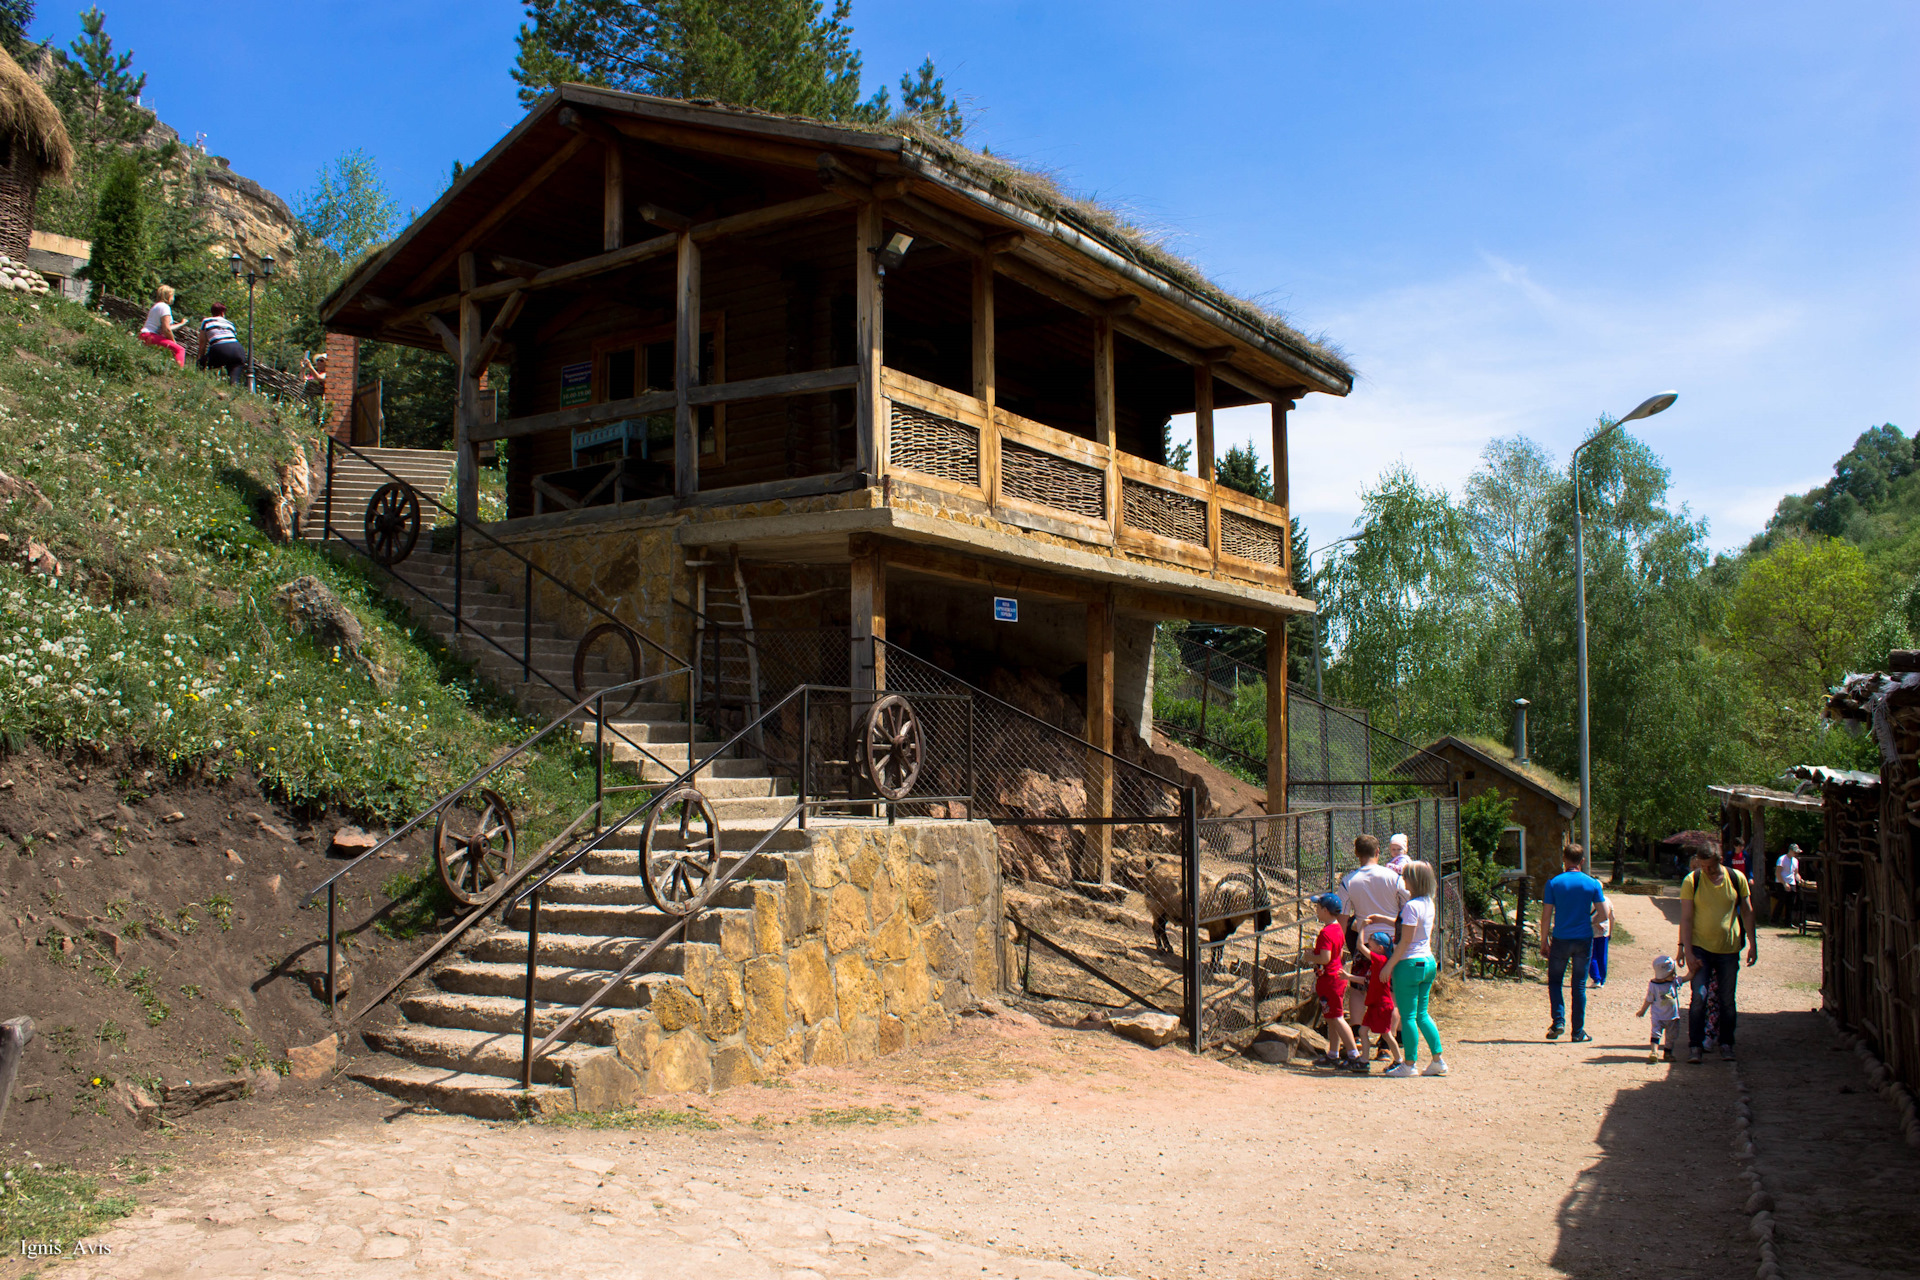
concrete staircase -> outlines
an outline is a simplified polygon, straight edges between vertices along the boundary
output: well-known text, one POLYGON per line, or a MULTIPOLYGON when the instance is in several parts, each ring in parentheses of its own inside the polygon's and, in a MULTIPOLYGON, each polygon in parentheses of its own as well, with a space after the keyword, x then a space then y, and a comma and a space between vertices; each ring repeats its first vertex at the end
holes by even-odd
MULTIPOLYGON (((333 469, 331 519, 335 533, 358 545, 362 542, 366 509, 372 494, 393 478, 358 457, 336 449, 333 469)), ((359 451, 414 487, 422 499, 422 541, 437 514, 425 499, 445 500, 452 483, 456 454, 448 451, 360 447, 359 451)), ((328 495, 326 455, 324 447, 310 466, 310 491, 313 499, 305 534, 309 539, 320 539, 328 495)))
MULTIPOLYGON (((661 1019, 647 1016, 664 991, 685 991, 685 972, 719 956, 723 937, 753 929, 756 895, 801 877, 787 856, 811 846, 808 834, 788 828, 689 928, 681 940, 666 946, 570 1030, 564 1043, 534 1063, 532 1090, 519 1089, 528 933, 524 906, 498 927, 478 929, 463 954, 436 967, 425 984, 398 1001, 404 1024, 361 1033, 375 1056, 354 1060, 347 1075, 397 1097, 445 1111, 495 1119, 632 1106, 652 1086, 623 1064, 645 1055, 633 1042, 661 1019)), ((578 871, 554 878, 543 891, 534 1007, 536 1044, 673 922, 649 904, 639 872, 637 825, 589 858, 578 871)), ((723 818, 723 871, 766 834, 767 826, 726 826, 723 818)))

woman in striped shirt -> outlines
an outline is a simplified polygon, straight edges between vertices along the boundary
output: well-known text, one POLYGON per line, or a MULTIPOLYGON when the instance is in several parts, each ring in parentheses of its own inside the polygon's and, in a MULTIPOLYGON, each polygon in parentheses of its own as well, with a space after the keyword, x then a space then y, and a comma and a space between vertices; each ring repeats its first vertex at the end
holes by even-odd
POLYGON ((201 353, 198 365, 203 369, 226 369, 231 381, 238 384, 244 381, 244 372, 247 362, 245 350, 239 342, 234 325, 227 317, 225 304, 215 303, 211 306, 209 316, 201 322, 201 353))

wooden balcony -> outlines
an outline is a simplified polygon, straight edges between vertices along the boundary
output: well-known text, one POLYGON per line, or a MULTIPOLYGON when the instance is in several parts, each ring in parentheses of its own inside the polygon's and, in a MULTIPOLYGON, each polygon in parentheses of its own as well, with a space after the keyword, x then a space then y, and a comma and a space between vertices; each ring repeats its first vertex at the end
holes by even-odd
POLYGON ((888 368, 881 371, 883 455, 888 476, 954 497, 959 508, 983 511, 1006 523, 1103 546, 1214 576, 1236 578, 1286 592, 1291 587, 1287 509, 1017 415, 966 394, 888 368))

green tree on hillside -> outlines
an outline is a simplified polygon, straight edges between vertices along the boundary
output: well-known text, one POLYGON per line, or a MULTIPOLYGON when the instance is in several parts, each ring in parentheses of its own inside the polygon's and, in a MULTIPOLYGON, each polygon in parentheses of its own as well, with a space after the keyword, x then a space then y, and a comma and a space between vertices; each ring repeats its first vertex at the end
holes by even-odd
POLYGON ((1274 493, 1270 468, 1260 462, 1257 450, 1250 444, 1231 446, 1227 452, 1216 464, 1216 479, 1223 486, 1265 501, 1273 501, 1274 493))
POLYGON ((112 39, 105 29, 105 15, 96 7, 79 14, 82 31, 65 50, 54 50, 54 74, 48 88, 50 98, 61 111, 75 149, 74 179, 66 186, 47 185, 40 189, 36 224, 61 234, 85 236, 112 160, 140 143, 156 121, 154 115, 138 104, 147 76, 132 72, 133 52, 115 53, 112 39))
POLYGON ((1889 498, 1896 483, 1915 471, 1914 443, 1894 424, 1886 423, 1863 432, 1848 452, 1835 463, 1833 480, 1802 495, 1789 495, 1782 499, 1765 532, 1756 541, 1756 550, 1763 550, 1782 537, 1806 532, 1825 537, 1844 537, 1857 542, 1868 536, 1862 518, 1876 513, 1889 498))
POLYGON ((27 37, 26 33, 32 22, 35 14, 34 0, 0 0, 0 47, 17 60, 24 62, 36 47, 27 37))
MULTIPOLYGON (((893 114, 887 89, 861 97, 862 56, 852 46, 851 0, 836 0, 830 11, 818 0, 528 0, 512 74, 527 105, 568 80, 675 98, 711 98, 728 104, 835 121, 878 122, 893 114)), ((957 136, 965 125, 928 58, 916 74, 901 80, 908 111, 947 136, 957 136)))
POLYGON ((1728 613, 1728 633, 1773 697, 1801 701, 1817 699, 1857 658, 1862 639, 1880 611, 1879 594, 1861 549, 1835 538, 1786 541, 1749 565, 1733 592, 1728 613))
POLYGON ((138 166, 129 156, 116 157, 105 178, 90 233, 92 244, 91 259, 81 273, 92 283, 91 302, 100 306, 104 293, 135 300, 140 295, 146 258, 146 201, 138 166))

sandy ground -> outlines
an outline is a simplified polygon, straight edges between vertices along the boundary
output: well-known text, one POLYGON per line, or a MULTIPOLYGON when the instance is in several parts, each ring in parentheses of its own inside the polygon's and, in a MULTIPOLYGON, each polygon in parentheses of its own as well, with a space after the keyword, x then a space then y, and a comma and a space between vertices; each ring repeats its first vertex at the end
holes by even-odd
MULTIPOLYGON (((1650 956, 1672 946, 1674 900, 1622 899, 1611 986, 1595 995, 1591 1044, 1544 1043, 1545 997, 1539 985, 1475 981, 1441 1012, 1452 1075, 1442 1079, 1328 1078, 1305 1069, 1218 1063, 1013 1017, 968 1020, 954 1037, 858 1071, 807 1071, 775 1087, 744 1087, 712 1099, 674 1100, 719 1128, 630 1131, 500 1125, 411 1113, 371 1099, 360 1116, 300 1127, 298 1103, 265 1118, 256 1138, 182 1150, 176 1172, 144 1189, 142 1210, 100 1238, 112 1254, 57 1266, 60 1277, 229 1275, 1066 1276, 1695 1277, 1752 1275, 1757 1262, 1732 1149, 1734 1089, 1726 1066, 1649 1065, 1638 1007, 1650 956)), ((1743 974, 1741 1060, 1752 1090, 1759 1164, 1777 1198, 1782 1271, 1789 1276, 1915 1276, 1920 1158, 1898 1141, 1895 1118, 1816 1014, 1817 945, 1765 931, 1760 967, 1743 974)))

